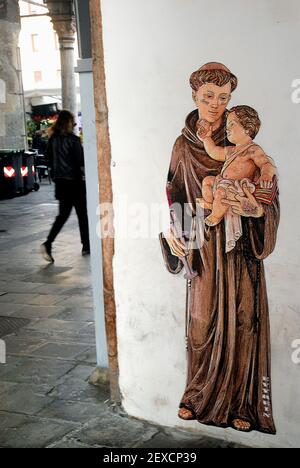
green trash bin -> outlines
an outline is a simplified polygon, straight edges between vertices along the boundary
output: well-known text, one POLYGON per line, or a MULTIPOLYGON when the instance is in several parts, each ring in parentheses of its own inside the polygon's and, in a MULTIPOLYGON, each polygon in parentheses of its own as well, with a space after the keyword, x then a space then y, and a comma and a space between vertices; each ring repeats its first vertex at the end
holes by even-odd
POLYGON ((35 158, 37 151, 33 150, 28 150, 23 153, 23 157, 22 159, 23 161, 22 172, 24 187, 24 194, 27 194, 32 191, 37 191, 40 185, 36 183, 35 160, 35 158))
POLYGON ((22 169, 23 155, 24 151, 21 150, 5 149, 0 151, 0 198, 11 198, 15 196, 23 194, 24 190, 24 182, 22 173, 22 169))

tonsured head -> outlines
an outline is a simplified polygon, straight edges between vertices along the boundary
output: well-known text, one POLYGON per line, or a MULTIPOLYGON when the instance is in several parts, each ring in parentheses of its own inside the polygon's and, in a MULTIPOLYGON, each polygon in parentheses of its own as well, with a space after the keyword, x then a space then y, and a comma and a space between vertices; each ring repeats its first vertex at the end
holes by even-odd
POLYGON ((219 120, 226 110, 226 108, 231 98, 231 93, 237 88, 237 80, 236 76, 232 74, 230 70, 222 64, 217 62, 212 62, 206 64, 192 74, 189 81, 193 91, 193 98, 198 108, 201 118, 206 120, 212 124, 219 120))

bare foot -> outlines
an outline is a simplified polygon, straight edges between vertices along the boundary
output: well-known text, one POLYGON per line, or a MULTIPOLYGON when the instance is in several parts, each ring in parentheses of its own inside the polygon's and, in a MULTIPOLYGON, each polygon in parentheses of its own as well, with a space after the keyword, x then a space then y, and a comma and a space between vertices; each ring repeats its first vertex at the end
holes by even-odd
POLYGON ((251 424, 248 422, 240 419, 237 419, 233 420, 233 425, 235 429, 240 431, 247 432, 251 429, 251 424))
POLYGON ((193 414, 192 411, 186 408, 181 408, 178 413, 179 418, 186 420, 188 420, 195 419, 193 414))
POLYGON ((203 199, 205 198, 196 198, 196 202, 200 205, 201 208, 206 209, 212 210, 213 206, 213 204, 208 202, 203 199))
POLYGON ((218 218, 212 214, 205 219, 205 224, 206 224, 211 227, 213 227, 217 225, 221 222, 222 218, 218 218))

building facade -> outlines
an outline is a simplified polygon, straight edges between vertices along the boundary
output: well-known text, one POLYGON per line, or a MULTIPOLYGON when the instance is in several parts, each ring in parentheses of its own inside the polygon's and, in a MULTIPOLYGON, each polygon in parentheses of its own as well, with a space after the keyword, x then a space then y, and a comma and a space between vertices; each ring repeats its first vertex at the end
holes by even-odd
POLYGON ((24 107, 21 68, 20 55, 18 45, 20 26, 20 19, 18 2, 14 0, 7 1, 3 0, 0 3, 0 45, 1 49, 0 64, 0 149, 24 149, 26 144, 24 116, 24 107))
MULTIPOLYGON (((31 105, 37 106, 38 105, 57 103, 60 109, 62 106, 62 82, 61 65, 60 48, 58 36, 54 29, 49 14, 48 9, 42 0, 38 0, 31 4, 25 1, 20 0, 21 25, 20 42, 23 82, 26 105, 26 111, 31 113, 31 105), (40 6, 35 4, 40 2, 40 6)), ((77 105, 80 110, 79 80, 77 77, 76 83, 77 105)), ((78 58, 77 38, 74 46, 75 52, 74 69, 78 58)))

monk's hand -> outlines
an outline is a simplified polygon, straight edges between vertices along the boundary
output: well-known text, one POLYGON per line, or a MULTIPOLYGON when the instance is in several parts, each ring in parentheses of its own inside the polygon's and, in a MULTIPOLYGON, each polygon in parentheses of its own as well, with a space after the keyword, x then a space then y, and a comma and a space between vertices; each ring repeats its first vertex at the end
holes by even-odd
POLYGON ((264 215, 264 210, 261 204, 257 202, 257 201, 253 195, 249 190, 245 184, 242 188, 245 195, 234 194, 234 192, 230 191, 231 193, 228 199, 223 199, 222 202, 225 205, 229 206, 234 214, 237 214, 244 217, 250 217, 259 218, 264 215))
POLYGON ((185 245, 176 237, 171 229, 168 229, 164 234, 166 240, 170 248, 172 255, 179 257, 183 257, 187 255, 187 251, 185 245))
POLYGON ((212 135, 212 128, 210 123, 204 119, 200 119, 197 123, 196 125, 197 133, 198 138, 202 141, 206 138, 211 137, 212 135))
POLYGON ((274 174, 262 174, 259 178, 257 182, 258 186, 259 184, 261 188, 269 189, 273 187, 273 180, 274 174))

